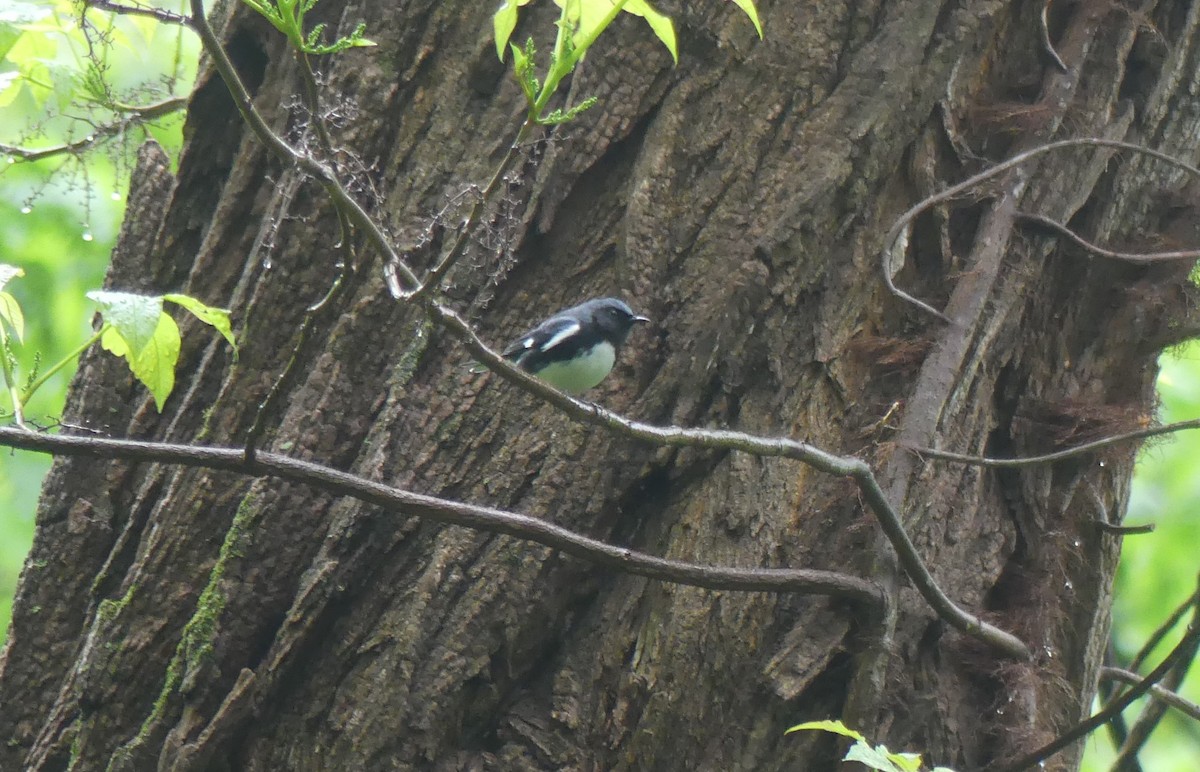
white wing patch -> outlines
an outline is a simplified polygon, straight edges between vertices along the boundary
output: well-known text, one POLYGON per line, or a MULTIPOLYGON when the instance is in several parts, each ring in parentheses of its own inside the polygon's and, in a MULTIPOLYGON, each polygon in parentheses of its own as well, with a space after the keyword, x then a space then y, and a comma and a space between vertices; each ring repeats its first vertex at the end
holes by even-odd
MULTIPOLYGON (((541 353, 546 353, 562 342, 579 332, 581 328, 580 322, 572 322, 557 332, 538 348, 541 353)), ((529 348, 533 342, 532 337, 522 341, 523 348, 529 348)))

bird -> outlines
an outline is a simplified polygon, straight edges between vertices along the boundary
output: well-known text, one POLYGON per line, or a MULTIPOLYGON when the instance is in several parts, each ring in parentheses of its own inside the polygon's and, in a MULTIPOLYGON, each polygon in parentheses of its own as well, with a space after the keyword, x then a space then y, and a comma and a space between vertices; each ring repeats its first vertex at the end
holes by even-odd
POLYGON ((502 356, 517 366, 560 390, 576 396, 598 385, 614 367, 617 353, 635 323, 649 323, 649 318, 638 315, 624 302, 614 297, 592 299, 556 313, 522 335, 503 350, 502 356))

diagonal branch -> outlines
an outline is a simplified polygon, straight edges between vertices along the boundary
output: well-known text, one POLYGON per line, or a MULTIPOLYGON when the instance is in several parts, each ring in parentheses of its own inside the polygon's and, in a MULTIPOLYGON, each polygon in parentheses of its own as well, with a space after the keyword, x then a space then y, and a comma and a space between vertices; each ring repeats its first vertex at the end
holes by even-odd
MULTIPOLYGON (((1183 697, 1176 692, 1154 684, 1149 691, 1149 696, 1164 703, 1196 721, 1200 721, 1200 705, 1183 697)), ((1100 672, 1100 679, 1105 680, 1113 680, 1136 686, 1141 682, 1142 677, 1135 673, 1124 669, 1108 666, 1104 666, 1100 672)))
POLYGON ((1098 728, 1146 693, 1173 668, 1180 653, 1186 651, 1200 641, 1200 621, 1194 620, 1192 625, 1176 647, 1164 660, 1134 686, 1095 714, 1074 726, 1046 745, 996 770, 995 772, 1017 772, 1038 767, 1042 762, 1098 728))

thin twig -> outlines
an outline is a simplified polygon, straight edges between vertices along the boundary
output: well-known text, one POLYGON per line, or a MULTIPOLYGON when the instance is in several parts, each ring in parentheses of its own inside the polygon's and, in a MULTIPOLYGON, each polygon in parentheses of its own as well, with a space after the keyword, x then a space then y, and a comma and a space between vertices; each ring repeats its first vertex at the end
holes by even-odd
POLYGON ((1112 522, 1109 513, 1099 492, 1091 480, 1084 480, 1084 486, 1087 496, 1098 512, 1098 516, 1091 521, 1094 527, 1103 532, 1120 536, 1146 534, 1154 531, 1156 526, 1152 523, 1130 526, 1112 522))
POLYGON ((1044 0, 1040 16, 1041 40, 1043 48, 1048 54, 1059 69, 1064 73, 1069 73, 1068 67, 1061 58, 1052 43, 1049 31, 1048 14, 1051 0, 1044 0))
MULTIPOLYGON (((1163 700, 1155 700, 1144 707, 1137 719, 1129 729, 1128 735, 1121 747, 1112 765, 1113 769, 1122 770, 1131 769, 1136 763, 1137 756, 1165 715, 1169 704, 1163 700)), ((1164 692, 1173 693, 1183 682, 1200 646, 1200 639, 1196 639, 1185 649, 1178 648, 1174 663, 1160 687, 1164 692)))
POLYGON ((1018 212, 1016 216, 1018 220, 1030 222, 1049 228, 1064 236, 1080 247, 1099 256, 1131 263, 1149 264, 1150 263, 1200 259, 1200 249, 1170 251, 1153 253, 1133 253, 1110 250, 1091 243, 1067 226, 1051 218, 1034 213, 1018 212))
MULTIPOLYGON (((1144 707, 1137 719, 1128 731, 1128 735, 1120 748, 1112 767, 1117 770, 1127 770, 1137 766, 1137 755, 1165 714, 1168 706, 1163 701, 1153 701, 1144 707)), ((1169 692, 1177 689, 1183 682, 1200 646, 1200 639, 1195 639, 1185 646, 1182 642, 1174 651, 1172 657, 1174 661, 1168 673, 1162 680, 1164 689, 1169 692)), ((1192 622, 1195 626, 1200 616, 1200 589, 1192 596, 1198 600, 1192 605, 1193 613, 1192 622)))
POLYGON ((233 98, 239 112, 258 139, 285 164, 294 164, 318 181, 330 196, 335 207, 341 209, 353 225, 365 235, 369 242, 385 256, 385 262, 397 272, 411 290, 421 286, 418 277, 402 260, 379 225, 354 198, 328 166, 307 154, 295 149, 271 129, 254 106, 252 99, 206 17, 202 0, 190 0, 193 17, 191 26, 195 29, 206 52, 212 57, 213 63, 233 98))
POLYGON ((1151 534, 1155 531, 1156 527, 1154 523, 1150 523, 1130 526, 1118 525, 1099 520, 1093 520, 1092 525, 1100 530, 1110 534, 1124 536, 1151 534))
POLYGON ((130 5, 102 0, 85 0, 84 5, 89 9, 105 11, 120 15, 141 16, 151 18, 163 23, 190 27, 190 19, 183 15, 155 7, 136 4, 130 5))
MULTIPOLYGON (((1185 715, 1200 722, 1200 705, 1185 698, 1173 691, 1154 684, 1149 691, 1149 695, 1178 710, 1185 715)), ((1100 676, 1101 680, 1115 680, 1131 685, 1137 685, 1142 680, 1141 676, 1128 670, 1109 666, 1101 667, 1100 676)))
POLYGON ((1043 455, 1014 459, 975 456, 922 447, 906 448, 920 456, 957 463, 994 468, 1016 468, 1054 462, 1086 454, 1122 442, 1147 438, 1187 430, 1200 428, 1200 419, 1190 419, 1156 427, 1151 427, 1111 436, 1070 448, 1043 455))
POLYGON ((1200 623, 1194 622, 1176 648, 1149 674, 1134 686, 1104 708, 1060 735, 1053 741, 1005 766, 998 768, 994 772, 1018 772, 1036 767, 1043 761, 1074 743, 1108 721, 1150 690, 1152 686, 1164 677, 1174 664, 1177 652, 1185 651, 1188 647, 1200 640, 1200 623))
POLYGON ((536 517, 419 494, 387 485, 315 463, 267 452, 258 453, 253 463, 248 463, 241 449, 33 433, 10 427, 0 427, 0 445, 56 455, 120 458, 227 471, 254 477, 270 477, 306 484, 323 491, 352 498, 409 515, 488 532, 501 533, 536 542, 605 567, 650 578, 711 589, 784 592, 829 595, 877 609, 883 602, 882 591, 873 582, 845 574, 821 570, 717 567, 661 558, 593 539, 536 517))
POLYGON ((86 137, 76 141, 40 148, 30 148, 0 143, 0 152, 23 162, 33 162, 60 155, 76 155, 94 146, 102 141, 125 131, 132 125, 140 125, 160 118, 185 108, 189 99, 185 97, 172 97, 153 104, 141 106, 122 106, 115 108, 123 114, 114 122, 93 127, 86 137))
POLYGON ((894 284, 889 267, 891 254, 901 234, 918 215, 930 208, 955 198, 975 187, 1009 170, 1024 164, 1042 155, 1063 149, 1081 147, 1102 147, 1133 152, 1149 156, 1181 169, 1200 179, 1200 169, 1162 152, 1140 145, 1123 141, 1100 138, 1077 138, 1056 141, 1035 147, 1014 156, 938 193, 928 196, 917 203, 899 217, 886 234, 878 257, 885 285, 892 294, 946 321, 947 317, 935 308, 899 289, 894 284))
POLYGON ((1164 622, 1149 636, 1131 662, 1128 669, 1132 671, 1137 671, 1157 646, 1178 623, 1190 609, 1200 602, 1200 591, 1195 591, 1177 607, 1176 607, 1164 622))
MULTIPOLYGON (((1113 748, 1119 748, 1124 742, 1128 734, 1128 727, 1123 714, 1116 714, 1104 725, 1113 748)), ((1101 705, 1107 704, 1120 689, 1120 685, 1113 680, 1100 677, 1097 684, 1097 698, 1101 705)), ((1107 642, 1103 667, 1115 667, 1119 662, 1111 634, 1107 642)), ((1131 770, 1131 772, 1141 772, 1141 770, 1131 770)), ((1140 680, 1141 676, 1136 676, 1136 680, 1140 680)))
POLYGON ((529 135, 537 124, 535 116, 531 113, 523 123, 504 157, 487 184, 476 199, 467 217, 460 227, 455 241, 445 256, 429 273, 420 286, 407 296, 402 296, 398 299, 415 300, 433 287, 437 287, 458 259, 464 254, 467 241, 477 225, 485 204, 499 186, 529 135))

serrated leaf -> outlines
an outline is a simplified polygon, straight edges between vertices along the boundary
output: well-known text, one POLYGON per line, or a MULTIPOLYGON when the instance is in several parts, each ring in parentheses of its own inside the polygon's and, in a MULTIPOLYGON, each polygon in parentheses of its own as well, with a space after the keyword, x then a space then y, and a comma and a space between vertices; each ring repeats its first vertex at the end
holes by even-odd
POLYGON ((221 334, 234 350, 236 356, 237 344, 231 326, 230 311, 209 306, 198 300, 186 295, 174 293, 163 295, 163 299, 179 305, 191 313, 199 320, 211 326, 221 334))
POLYGON ((763 30, 757 10, 753 0, 732 0, 749 18, 752 22, 760 39, 763 39, 763 30))
POLYGON ((803 730, 820 730, 830 732, 851 738, 860 741, 865 741, 865 737, 860 733, 847 727, 841 720, 822 720, 820 721, 811 721, 796 725, 786 730, 785 734, 803 730))
POLYGON ((180 352, 181 341, 178 326, 169 314, 161 312, 152 339, 130 363, 134 376, 148 388, 154 398, 157 409, 161 412, 164 404, 173 389, 175 381, 174 371, 180 352))
POLYGON ((678 65, 677 40, 672 20, 652 7, 646 0, 628 0, 623 9, 630 14, 644 18, 651 29, 672 55, 674 62, 678 65))
POLYGON ((150 342, 156 333, 162 311, 162 298, 145 296, 128 293, 98 290, 86 293, 88 297, 100 305, 102 316, 106 322, 112 326, 128 346, 132 357, 136 358, 150 342))
MULTIPOLYGON (((10 293, 0 291, 0 318, 12 331, 18 341, 23 341, 24 321, 22 309, 16 299, 10 293)), ((6 337, 6 333, 0 328, 0 337, 6 337)), ((1 281, 0 286, 4 286, 1 281)))

